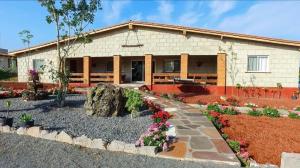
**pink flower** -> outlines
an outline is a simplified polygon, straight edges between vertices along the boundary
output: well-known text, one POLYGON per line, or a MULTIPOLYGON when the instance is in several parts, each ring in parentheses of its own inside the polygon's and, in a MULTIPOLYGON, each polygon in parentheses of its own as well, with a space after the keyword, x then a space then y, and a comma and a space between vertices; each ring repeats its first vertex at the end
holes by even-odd
POLYGON ((242 158, 247 159, 248 159, 250 155, 249 152, 245 151, 246 152, 241 152, 240 155, 242 158))
POLYGON ((163 144, 163 148, 162 146, 163 150, 163 151, 167 151, 168 149, 168 145, 165 141, 163 144))

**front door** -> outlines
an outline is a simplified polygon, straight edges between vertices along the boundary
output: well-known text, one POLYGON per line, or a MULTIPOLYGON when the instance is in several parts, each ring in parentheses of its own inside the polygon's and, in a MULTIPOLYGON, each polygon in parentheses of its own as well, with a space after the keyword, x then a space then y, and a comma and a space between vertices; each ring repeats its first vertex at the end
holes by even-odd
POLYGON ((144 71, 144 62, 142 61, 132 61, 132 81, 143 81, 144 71))

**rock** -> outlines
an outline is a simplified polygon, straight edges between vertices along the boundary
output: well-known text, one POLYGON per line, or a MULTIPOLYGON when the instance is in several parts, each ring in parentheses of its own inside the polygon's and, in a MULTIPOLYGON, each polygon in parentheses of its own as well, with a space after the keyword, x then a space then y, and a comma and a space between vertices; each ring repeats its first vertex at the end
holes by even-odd
POLYGON ((41 133, 40 138, 47 139, 47 140, 51 140, 55 141, 57 137, 58 132, 56 131, 54 131, 49 133, 43 132, 45 131, 44 129, 41 133))
POLYGON ((124 152, 131 153, 135 154, 138 153, 138 148, 134 145, 136 144, 125 144, 124 147, 124 152))
POLYGON ((42 137, 49 133, 49 131, 47 130, 41 130, 40 135, 40 137, 42 137))
POLYGON ((7 133, 11 133, 11 128, 10 127, 6 125, 7 126, 3 126, 2 128, 2 132, 7 133))
POLYGON ((27 129, 23 127, 19 127, 16 131, 17 134, 20 135, 26 135, 27 133, 27 129))
POLYGON ((153 146, 142 146, 140 147, 139 148, 138 153, 144 155, 151 156, 155 156, 157 152, 157 147, 153 146))
POLYGON ((125 107, 126 100, 123 88, 115 86, 116 85, 106 84, 99 84, 94 88, 92 88, 88 91, 86 101, 84 105, 85 110, 86 108, 86 113, 89 115, 95 115, 101 117, 118 116, 123 115, 123 114, 125 107))
POLYGON ((109 144, 107 147, 107 150, 114 151, 124 151, 125 145, 127 143, 121 142, 123 141, 114 140, 110 143, 109 144))
POLYGON ((92 140, 84 135, 82 135, 82 136, 74 138, 73 137, 73 141, 75 145, 79 145, 85 147, 90 147, 92 143, 92 140))
POLYGON ((70 144, 73 144, 73 140, 72 137, 63 131, 62 131, 57 135, 56 140, 58 141, 70 144))
POLYGON ((93 139, 91 143, 90 148, 99 149, 106 149, 105 146, 106 142, 105 142, 101 139, 93 139))
POLYGON ((37 126, 32 127, 28 128, 27 133, 29 135, 33 137, 40 137, 41 127, 37 126))

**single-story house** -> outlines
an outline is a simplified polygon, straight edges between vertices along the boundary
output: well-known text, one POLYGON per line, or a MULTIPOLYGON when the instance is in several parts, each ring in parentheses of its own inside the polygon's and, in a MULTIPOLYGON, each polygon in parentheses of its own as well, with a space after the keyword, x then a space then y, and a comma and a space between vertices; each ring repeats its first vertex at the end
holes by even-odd
MULTIPOLYGON (((284 90, 290 93, 298 89, 300 52, 300 41, 295 41, 240 34, 196 28, 154 23, 134 21, 124 23, 88 32, 93 42, 79 46, 66 60, 67 66, 71 73, 71 82, 80 85, 85 85, 89 86, 94 83, 103 82, 108 82, 116 84, 125 83, 143 83, 154 88, 168 89, 173 88, 177 83, 194 83, 189 87, 194 89, 194 86, 203 86, 207 87, 209 91, 222 94, 228 89, 238 86, 270 88, 282 86, 284 90)), ((57 53, 55 40, 53 41, 28 48, 10 52, 10 54, 17 57, 18 65, 18 78, 19 82, 25 82, 27 79, 27 67, 39 69, 41 65, 49 65, 49 62, 57 63, 57 53)), ((48 72, 41 75, 42 82, 51 83, 48 72)))

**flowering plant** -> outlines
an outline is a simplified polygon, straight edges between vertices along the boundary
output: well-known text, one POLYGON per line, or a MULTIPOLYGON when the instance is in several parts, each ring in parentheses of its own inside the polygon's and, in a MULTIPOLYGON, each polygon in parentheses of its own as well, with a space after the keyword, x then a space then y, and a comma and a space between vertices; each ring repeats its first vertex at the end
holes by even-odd
POLYGON ((168 112, 164 111, 160 111, 155 113, 150 117, 153 119, 154 123, 165 123, 170 117, 171 119, 171 116, 168 112))

